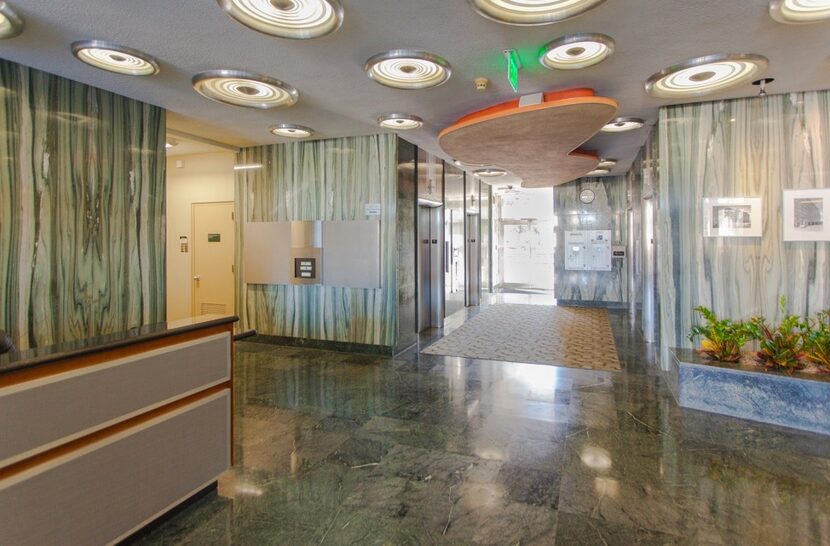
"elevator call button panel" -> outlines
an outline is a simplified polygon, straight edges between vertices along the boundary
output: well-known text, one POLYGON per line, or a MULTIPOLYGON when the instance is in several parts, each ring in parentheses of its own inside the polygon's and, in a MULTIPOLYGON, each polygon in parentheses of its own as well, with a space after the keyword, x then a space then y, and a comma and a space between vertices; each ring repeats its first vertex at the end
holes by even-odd
POLYGON ((586 231, 565 231, 565 269, 572 271, 612 271, 612 247, 611 242, 612 234, 611 230, 590 230, 586 231))

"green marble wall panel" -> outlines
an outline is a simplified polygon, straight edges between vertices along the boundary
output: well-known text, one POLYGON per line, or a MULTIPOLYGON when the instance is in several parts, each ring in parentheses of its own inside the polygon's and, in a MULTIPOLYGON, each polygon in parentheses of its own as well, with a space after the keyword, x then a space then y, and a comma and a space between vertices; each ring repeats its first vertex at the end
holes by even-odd
POLYGON ((418 342, 416 267, 416 223, 418 188, 416 157, 418 152, 416 146, 399 138, 397 142, 397 214, 396 222, 397 228, 396 244, 397 256, 397 334, 395 352, 400 352, 418 342))
POLYGON ((243 327, 255 328, 260 334, 388 346, 396 344, 397 266, 397 144, 395 135, 372 135, 254 147, 241 150, 237 157, 239 163, 261 163, 262 169, 237 171, 236 189, 237 223, 237 307, 243 327), (382 288, 373 290, 317 286, 245 285, 242 256, 244 251, 243 223, 303 220, 366 220, 364 205, 368 203, 381 203, 381 262, 382 288))
POLYGON ((686 336, 693 322, 693 306, 711 306, 719 315, 744 319, 759 313, 772 319, 778 316, 777 303, 780 295, 786 296, 792 313, 810 313, 830 307, 830 242, 784 242, 782 235, 782 189, 830 188, 830 92, 820 91, 666 107, 661 109, 659 121, 659 193, 658 264, 660 292, 661 336, 663 347, 690 346, 686 336), (703 197, 761 197, 763 208, 763 236, 759 238, 703 238, 703 197))
POLYGON ((11 333, 20 348, 43 346, 165 320, 165 149, 165 114, 163 109, 0 59, 0 287, 0 328, 11 333))
POLYGON ((565 271, 565 252, 564 247, 565 231, 596 230, 612 230, 612 245, 626 246, 628 239, 628 223, 627 182, 624 176, 613 177, 583 178, 554 187, 553 192, 555 221, 556 225, 555 273, 554 290, 556 299, 571 302, 621 304, 628 302, 628 259, 612 259, 612 271, 565 271), (586 189, 592 190, 595 196, 593 202, 588 204, 582 203, 579 197, 581 192, 586 189))
POLYGON ((448 262, 449 267, 445 267, 445 316, 448 317, 464 308, 466 303, 466 273, 465 264, 466 260, 465 229, 465 175, 463 171, 448 163, 444 163, 444 215, 445 245, 449 252, 448 262))

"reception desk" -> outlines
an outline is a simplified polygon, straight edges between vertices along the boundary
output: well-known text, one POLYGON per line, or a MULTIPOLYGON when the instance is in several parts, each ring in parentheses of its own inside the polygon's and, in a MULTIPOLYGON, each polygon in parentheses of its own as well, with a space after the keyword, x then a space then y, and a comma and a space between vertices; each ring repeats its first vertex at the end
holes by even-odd
POLYGON ((84 545, 109 544, 122 540, 197 493, 211 486, 232 465, 232 350, 234 317, 208 315, 180 321, 146 326, 118 334, 0 356, 0 543, 19 546, 51 544, 84 545))

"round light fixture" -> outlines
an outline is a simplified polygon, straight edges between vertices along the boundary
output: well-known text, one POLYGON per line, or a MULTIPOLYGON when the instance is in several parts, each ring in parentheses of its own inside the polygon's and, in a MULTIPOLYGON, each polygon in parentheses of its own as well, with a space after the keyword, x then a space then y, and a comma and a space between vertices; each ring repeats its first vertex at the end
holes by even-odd
POLYGON ((165 148, 168 149, 172 148, 178 145, 178 141, 172 138, 167 138, 165 144, 165 148))
POLYGON ((218 0, 219 5, 231 17, 251 29, 274 36, 293 39, 312 39, 334 32, 343 24, 343 9, 339 0, 218 0))
POLYGON ((764 56, 748 54, 720 54, 695 58, 667 68, 651 76, 645 85, 647 93, 659 98, 683 98, 715 93, 753 80, 768 67, 768 61, 764 56))
POLYGON ((584 68, 600 63, 607 58, 614 52, 615 44, 614 40, 606 35, 585 33, 565 36, 556 39, 545 45, 539 56, 539 62, 547 68, 552 69, 568 70, 584 68))
POLYGON ((605 158, 601 158, 599 161, 598 167, 601 168, 612 168, 617 164, 617 160, 615 159, 605 158))
POLYGON ((473 174, 480 177, 487 178, 492 178, 499 177, 503 176, 507 174, 506 170, 500 168, 488 167, 489 168, 479 169, 474 171, 473 174))
POLYGON ((0 39, 5 39, 14 37, 22 33, 24 27, 24 23, 21 17, 4 1, 0 1, 0 39))
POLYGON ((269 131, 273 134, 277 136, 300 139, 312 136, 313 130, 307 127, 299 125, 285 123, 281 123, 270 128, 269 131))
POLYGON ((773 0, 770 4, 769 12, 772 18, 781 23, 796 24, 815 23, 830 19, 830 0, 773 0))
POLYGON ((610 170, 606 168, 599 168, 599 167, 587 173, 587 176, 599 176, 606 175, 610 173, 610 170))
POLYGON ((513 25, 525 26, 550 24, 574 17, 590 10, 602 4, 605 0, 467 0, 472 8, 481 15, 497 22, 513 25))
POLYGON ((641 128, 645 123, 644 119, 633 117, 617 117, 606 124, 602 129, 603 132, 623 132, 641 128))
POLYGON ((394 130, 410 130, 420 128, 423 124, 423 119, 415 115, 400 113, 390 113, 382 115, 378 118, 377 122, 381 127, 394 130))
POLYGON ((365 65, 365 70, 369 78, 385 86, 401 89, 423 89, 437 86, 446 82, 451 77, 451 66, 446 60, 436 55, 421 51, 399 49, 381 53, 370 58, 365 65))
POLYGON ((112 72, 126 75, 141 76, 149 76, 157 74, 159 70, 159 64, 153 57, 134 49, 98 40, 76 41, 71 46, 73 55, 79 60, 91 66, 112 72))
POLYGON ((299 93, 295 88, 277 79, 250 72, 233 70, 212 70, 197 74, 192 78, 193 89, 206 98, 222 103, 253 108, 263 109, 289 107, 296 103, 299 98, 299 93))

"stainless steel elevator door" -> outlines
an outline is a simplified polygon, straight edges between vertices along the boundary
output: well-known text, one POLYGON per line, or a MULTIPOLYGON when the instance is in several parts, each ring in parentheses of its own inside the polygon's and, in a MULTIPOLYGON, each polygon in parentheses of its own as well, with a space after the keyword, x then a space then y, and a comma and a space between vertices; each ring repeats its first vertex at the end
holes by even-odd
POLYGON ((419 331, 431 328, 439 328, 443 326, 443 227, 442 223, 443 213, 442 207, 436 207, 418 206, 418 236, 419 240, 418 259, 418 279, 419 283, 418 310, 419 331))
POLYGON ((467 214, 466 231, 467 229, 467 284, 467 306, 480 306, 481 283, 480 243, 480 219, 479 214, 467 214))

